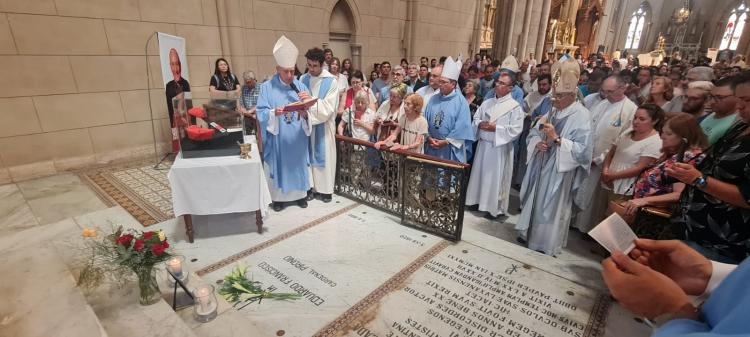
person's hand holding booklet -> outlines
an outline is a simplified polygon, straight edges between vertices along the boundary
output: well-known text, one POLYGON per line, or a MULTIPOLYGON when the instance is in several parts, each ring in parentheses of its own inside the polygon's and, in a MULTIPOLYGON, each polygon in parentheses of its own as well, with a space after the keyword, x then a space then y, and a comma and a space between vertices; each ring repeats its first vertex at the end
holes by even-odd
POLYGON ((312 98, 308 100, 295 102, 285 106, 283 109, 284 112, 291 112, 305 110, 309 109, 310 107, 316 103, 318 99, 316 98, 312 98))

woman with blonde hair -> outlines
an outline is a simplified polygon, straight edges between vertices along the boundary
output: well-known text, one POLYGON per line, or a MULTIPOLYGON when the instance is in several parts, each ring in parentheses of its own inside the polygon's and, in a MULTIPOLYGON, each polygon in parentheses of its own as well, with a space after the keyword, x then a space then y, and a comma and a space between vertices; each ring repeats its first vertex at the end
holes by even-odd
POLYGON ((390 147, 391 150, 403 150, 423 154, 424 152, 424 144, 425 136, 428 132, 428 124, 426 119, 421 115, 421 111, 424 104, 423 98, 415 94, 411 94, 405 99, 404 108, 404 114, 399 117, 397 126, 386 139, 374 143, 376 148, 381 149, 384 144, 395 143, 396 139, 400 136, 399 142, 390 147))
POLYGON ((378 109, 376 114, 377 134, 377 140, 384 140, 390 136, 392 131, 397 127, 398 120, 404 113, 404 98, 407 92, 407 85, 403 83, 394 83, 389 88, 389 99, 383 102, 378 109))

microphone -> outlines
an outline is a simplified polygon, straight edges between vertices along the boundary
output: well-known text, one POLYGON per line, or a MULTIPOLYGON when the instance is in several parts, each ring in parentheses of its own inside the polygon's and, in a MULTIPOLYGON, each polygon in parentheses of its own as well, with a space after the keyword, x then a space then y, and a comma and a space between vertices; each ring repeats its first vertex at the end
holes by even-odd
POLYGON ((296 93, 299 94, 300 92, 296 86, 292 81, 290 84, 291 89, 296 93))

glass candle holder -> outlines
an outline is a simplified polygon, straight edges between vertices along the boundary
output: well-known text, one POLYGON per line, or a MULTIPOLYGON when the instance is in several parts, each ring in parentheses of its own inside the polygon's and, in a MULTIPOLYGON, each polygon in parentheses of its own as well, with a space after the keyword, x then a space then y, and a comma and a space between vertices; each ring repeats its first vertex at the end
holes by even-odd
POLYGON ((203 323, 210 321, 217 317, 218 302, 214 292, 215 289, 213 285, 207 284, 203 284, 193 289, 194 303, 194 312, 196 320, 203 323))
MULTIPOLYGON (((180 255, 176 255, 169 258, 166 262, 166 270, 170 272, 176 278, 180 280, 183 284, 187 284, 189 272, 186 268, 185 261, 185 257, 180 255)), ((172 277, 168 276, 167 279, 170 286, 175 286, 175 281, 172 277)))

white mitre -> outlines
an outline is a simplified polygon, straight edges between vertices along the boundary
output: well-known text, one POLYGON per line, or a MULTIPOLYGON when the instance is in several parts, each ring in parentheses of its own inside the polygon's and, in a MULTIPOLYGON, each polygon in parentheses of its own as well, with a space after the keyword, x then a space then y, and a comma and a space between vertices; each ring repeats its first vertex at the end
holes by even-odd
POLYGON ((518 73, 520 68, 517 59, 512 55, 508 55, 503 61, 501 64, 501 69, 505 69, 510 71, 514 73, 518 73))
POLYGON ((441 75, 443 77, 456 81, 458 80, 461 68, 460 68, 459 64, 455 62, 450 55, 445 61, 441 75))
POLYGON ((296 65, 296 63, 299 52, 296 46, 286 37, 283 34, 277 41, 273 49, 273 54, 277 64, 278 65, 283 68, 294 68, 296 65))
POLYGON ((557 93, 576 93, 578 88, 578 84, 580 73, 580 66, 577 61, 570 57, 563 57, 553 65, 551 71, 553 82, 553 90, 557 93))

